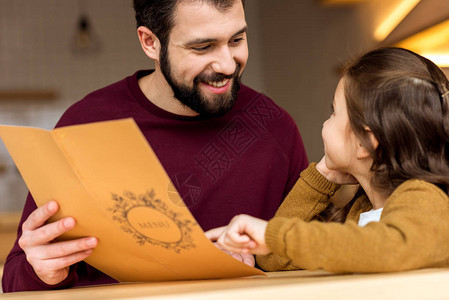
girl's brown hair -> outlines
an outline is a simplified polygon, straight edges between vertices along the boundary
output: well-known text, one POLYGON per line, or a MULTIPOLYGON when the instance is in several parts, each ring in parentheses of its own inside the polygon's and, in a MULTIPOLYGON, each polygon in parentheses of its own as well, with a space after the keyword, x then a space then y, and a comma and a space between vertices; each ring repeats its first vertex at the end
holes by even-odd
POLYGON ((403 182, 409 179, 421 179, 438 185, 447 192, 449 185, 449 93, 449 83, 442 70, 429 60, 411 51, 400 48, 380 48, 364 55, 344 70, 346 104, 351 128, 362 144, 370 153, 373 159, 372 169, 374 186, 382 190, 388 195, 403 182), (374 148, 369 138, 366 125, 378 141, 378 147, 374 148))
MULTIPOLYGON (((371 170, 373 174, 373 185, 388 196, 402 183, 409 179, 421 179, 439 186, 447 193, 449 188, 449 82, 441 69, 429 60, 411 51, 400 48, 389 47, 374 50, 364 55, 348 66, 343 73, 345 81, 344 89, 350 126, 361 143, 369 152, 373 160, 371 170), (367 126, 378 141, 376 149, 370 139, 367 126)), ((329 221, 343 222, 356 197, 360 196, 364 191, 360 190, 352 201, 341 209, 330 206, 322 216, 329 221)))

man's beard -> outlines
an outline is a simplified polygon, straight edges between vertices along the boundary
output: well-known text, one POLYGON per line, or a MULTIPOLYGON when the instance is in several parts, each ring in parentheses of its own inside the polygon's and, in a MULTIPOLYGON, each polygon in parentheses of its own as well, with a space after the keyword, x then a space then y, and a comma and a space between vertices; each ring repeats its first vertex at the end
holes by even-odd
POLYGON ((216 73, 209 75, 201 73, 194 78, 193 87, 190 87, 177 82, 173 76, 170 61, 169 63, 168 51, 165 46, 165 49, 161 49, 160 67, 165 79, 173 90, 175 98, 183 104, 199 114, 201 116, 206 118, 223 116, 224 115, 231 110, 237 99, 239 89, 240 89, 240 75, 241 65, 237 63, 235 72, 231 75, 227 75, 216 73), (199 88, 199 82, 219 82, 224 80, 230 78, 232 86, 230 93, 225 93, 213 96, 210 100, 204 97, 199 88))

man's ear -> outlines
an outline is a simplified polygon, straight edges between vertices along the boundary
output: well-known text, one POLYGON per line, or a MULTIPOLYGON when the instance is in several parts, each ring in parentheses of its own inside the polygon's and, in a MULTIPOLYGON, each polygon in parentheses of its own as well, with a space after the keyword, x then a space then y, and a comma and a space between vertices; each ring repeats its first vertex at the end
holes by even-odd
POLYGON ((141 26, 137 28, 137 32, 139 40, 143 50, 148 57, 154 60, 159 61, 159 58, 161 46, 159 39, 156 36, 151 30, 144 26, 141 26))
MULTIPOLYGON (((370 155, 369 151, 359 142, 357 153, 357 159, 361 160, 362 159, 369 157, 370 155)), ((378 145, 378 141, 377 139, 372 132, 369 127, 367 127, 366 125, 365 130, 369 138, 374 150, 377 149, 378 145)))

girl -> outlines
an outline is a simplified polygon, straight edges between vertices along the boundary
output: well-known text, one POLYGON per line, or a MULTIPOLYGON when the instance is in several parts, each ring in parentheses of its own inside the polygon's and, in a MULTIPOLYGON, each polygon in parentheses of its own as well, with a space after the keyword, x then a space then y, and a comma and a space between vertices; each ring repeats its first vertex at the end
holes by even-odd
POLYGON ((429 60, 408 50, 397 48, 382 48, 367 53, 346 69, 336 89, 330 117, 323 125, 322 134, 325 156, 318 164, 313 163, 306 169, 273 218, 268 222, 245 215, 236 216, 227 226, 207 231, 207 236, 229 251, 258 254, 257 261, 262 268, 269 271, 295 269, 322 269, 333 272, 380 272, 397 271, 429 267, 449 267, 449 199, 447 194, 449 185, 449 82, 441 70, 429 60), (353 199, 344 207, 338 208, 329 200, 340 184, 359 183, 360 187, 353 199))

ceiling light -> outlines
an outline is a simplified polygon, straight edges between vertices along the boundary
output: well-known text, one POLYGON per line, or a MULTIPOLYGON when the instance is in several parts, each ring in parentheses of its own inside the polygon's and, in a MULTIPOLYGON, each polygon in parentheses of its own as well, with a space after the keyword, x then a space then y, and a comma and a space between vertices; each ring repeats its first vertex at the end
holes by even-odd
POLYGON ((437 48, 448 44, 449 40, 449 20, 445 21, 437 24, 427 29, 417 33, 399 42, 395 46, 406 48, 419 53, 433 51, 437 48))
POLYGON ((338 5, 349 5, 358 3, 366 1, 367 0, 321 0, 321 4, 324 5, 329 5, 329 6, 333 5, 337 6, 338 5))
POLYGON ((375 39, 379 41, 383 41, 397 26, 410 12, 421 0, 402 0, 401 2, 389 15, 380 25, 375 31, 374 35, 375 39))

